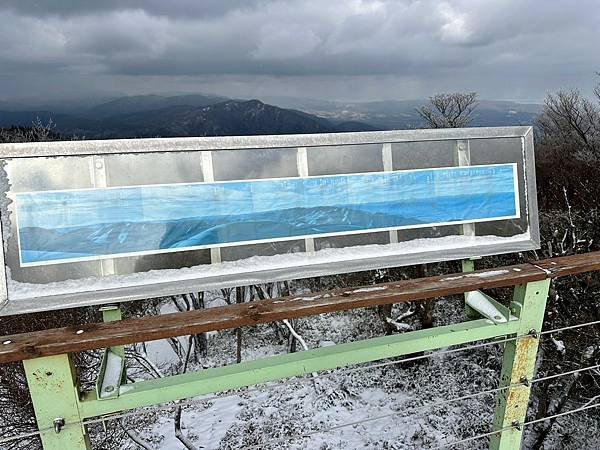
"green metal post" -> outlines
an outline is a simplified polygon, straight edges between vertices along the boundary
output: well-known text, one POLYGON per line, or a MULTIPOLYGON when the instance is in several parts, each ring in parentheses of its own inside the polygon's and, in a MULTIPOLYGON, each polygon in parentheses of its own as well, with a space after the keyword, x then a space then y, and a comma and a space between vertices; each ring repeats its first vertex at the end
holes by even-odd
MULTIPOLYGON (((475 261, 472 259, 464 259, 461 261, 462 267, 462 272, 467 273, 475 271, 475 261)), ((476 319, 480 317, 479 313, 469 306, 465 304, 465 313, 468 319, 476 319)), ((468 293, 464 293, 465 300, 467 299, 468 293)))
MULTIPOLYGON (((114 305, 106 306, 99 308, 103 316, 103 321, 106 322, 117 321, 122 320, 122 314, 121 310, 118 306, 114 305)), ((124 346, 115 346, 110 349, 115 353, 124 358, 125 354, 124 346)))
POLYGON ((490 444, 490 450, 520 450, 523 432, 522 424, 525 420, 531 391, 530 384, 525 382, 532 379, 534 375, 536 359, 539 343, 538 333, 541 331, 550 283, 549 279, 515 287, 514 298, 512 306, 513 313, 518 315, 519 319, 517 336, 521 338, 506 343, 500 381, 500 387, 508 387, 498 395, 497 404, 493 425, 495 430, 507 429, 492 436, 490 444))
MULTIPOLYGON (((127 380, 125 361, 125 347, 121 345, 119 346, 114 346, 104 350, 104 353, 102 362, 96 385, 98 393, 102 392, 102 388, 106 373, 107 361, 109 357, 109 353, 113 353, 117 355, 121 358, 121 371, 120 380, 115 382, 110 382, 105 388, 111 390, 103 392, 104 395, 109 396, 118 396, 119 392, 119 385, 125 384, 127 380), (110 394, 106 395, 108 391, 110 394)), ((99 308, 102 313, 104 322, 109 322, 122 320, 122 312, 118 305, 110 305, 99 308)))
POLYGON ((470 259, 465 259, 463 260, 462 261, 462 271, 465 272, 473 272, 475 269, 475 264, 474 260, 470 259))
POLYGON ((75 425, 81 422, 78 405, 79 397, 74 367, 69 355, 61 355, 57 356, 45 357, 23 361, 30 393, 35 412, 38 427, 41 432, 41 438, 44 450, 90 450, 91 446, 83 425, 75 425))

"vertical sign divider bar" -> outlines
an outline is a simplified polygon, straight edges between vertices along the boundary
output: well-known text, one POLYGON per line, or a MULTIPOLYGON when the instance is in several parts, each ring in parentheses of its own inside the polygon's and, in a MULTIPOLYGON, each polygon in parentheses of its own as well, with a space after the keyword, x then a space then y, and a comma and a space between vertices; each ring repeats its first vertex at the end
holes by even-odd
MULTIPOLYGON (((382 159, 384 173, 385 172, 393 171, 393 161, 392 148, 391 143, 383 143, 382 146, 382 159)), ((387 233, 389 233, 389 237, 390 243, 398 243, 398 230, 391 230, 387 233)))
MULTIPOLYGON (((468 140, 457 140, 455 144, 454 155, 454 164, 460 167, 471 165, 470 144, 468 140)), ((475 226, 474 222, 469 224, 464 224, 460 226, 460 233, 464 236, 475 236, 475 226)), ((462 264, 463 272, 470 272, 476 269, 475 268, 474 261, 463 261, 462 264)), ((475 311, 471 309, 469 305, 465 303, 465 310, 468 317, 476 317, 477 315, 475 311)), ((470 293, 465 291, 464 296, 465 302, 467 301, 470 293)))
MULTIPOLYGON (((307 147, 297 147, 297 169, 299 177, 304 178, 309 177, 308 170, 308 164, 307 147)), ((305 251, 308 253, 315 253, 314 238, 305 238, 305 251)))
MULTIPOLYGON (((201 168, 204 182, 213 182, 215 181, 213 164, 212 153, 211 151, 202 151, 201 154, 201 168)), ((220 247, 211 247, 210 250, 210 255, 211 263, 219 263, 222 261, 221 256, 221 252, 220 247)))
MULTIPOLYGON (((101 156, 95 155, 91 158, 90 165, 90 173, 93 188, 104 188, 108 187, 108 177, 105 158, 101 156)), ((102 259, 100 262, 100 271, 102 276, 111 275, 116 274, 115 263, 115 259, 102 259)))
MULTIPOLYGON (((454 155, 455 165, 462 167, 471 165, 470 146, 469 140, 458 140, 456 142, 454 155)), ((475 236, 475 223, 470 223, 468 224, 464 224, 461 226, 462 230, 462 234, 465 236, 475 236)))

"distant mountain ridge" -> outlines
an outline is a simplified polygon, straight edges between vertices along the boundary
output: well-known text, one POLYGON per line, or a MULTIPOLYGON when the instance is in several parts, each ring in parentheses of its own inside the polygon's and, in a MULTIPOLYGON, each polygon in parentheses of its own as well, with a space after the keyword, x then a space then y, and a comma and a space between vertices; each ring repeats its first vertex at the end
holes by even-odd
MULTIPOLYGON (((288 97, 267 97, 270 102, 255 100, 237 100, 209 94, 191 94, 169 96, 155 95, 126 96, 77 108, 65 109, 61 103, 55 111, 50 104, 29 110, 0 110, 0 127, 9 127, 13 125, 29 126, 37 117, 45 124, 51 119, 57 126, 56 131, 66 138, 73 136, 91 139, 150 137, 201 136, 339 132, 419 128, 424 124, 415 110, 426 101, 414 100, 396 100, 355 103, 338 102, 288 97)), ((474 116, 472 126, 529 125, 533 123, 542 106, 505 101, 491 101, 481 100, 474 116)), ((0 106, 7 108, 11 104, 3 101, 0 106)))
MULTIPOLYGON (((145 98, 140 101, 117 101, 101 105, 84 117, 60 113, 54 114, 50 111, 0 111, 0 127, 7 127, 13 125, 29 125, 38 117, 45 123, 51 119, 56 123, 58 132, 65 136, 76 136, 95 139, 149 137, 212 136, 268 134, 314 133, 345 131, 368 131, 378 129, 366 123, 354 122, 350 124, 333 121, 300 111, 281 108, 266 104, 258 100, 231 100, 199 106, 183 105, 174 105, 156 109, 144 110, 143 105, 162 105, 178 102, 174 100, 154 99, 145 98), (119 113, 108 115, 110 111, 119 113)), ((200 98, 195 98, 198 103, 209 102, 200 98)))
MULTIPOLYGON (((218 136, 264 134, 317 133, 338 131, 338 125, 330 121, 304 112, 281 108, 266 104, 258 100, 241 101, 235 100, 231 100, 209 105, 199 108, 192 108, 184 106, 177 106, 139 113, 127 114, 113 117, 123 124, 114 132, 105 133, 105 137, 128 136, 133 129, 137 136, 218 136)), ((358 124, 357 127, 362 131, 376 129, 366 124, 358 124)))

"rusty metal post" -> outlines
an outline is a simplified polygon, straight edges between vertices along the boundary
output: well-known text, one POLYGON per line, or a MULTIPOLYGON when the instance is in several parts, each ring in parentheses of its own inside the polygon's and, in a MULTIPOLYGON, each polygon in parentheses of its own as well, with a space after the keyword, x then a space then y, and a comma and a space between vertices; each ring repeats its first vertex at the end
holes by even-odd
POLYGON ((539 343, 539 334, 542 326, 550 281, 549 279, 515 287, 513 303, 511 308, 513 313, 519 317, 519 322, 517 335, 519 339, 506 343, 500 381, 500 388, 507 388, 498 395, 496 411, 493 423, 494 430, 500 431, 492 436, 490 444, 490 450, 519 450, 521 446, 523 431, 522 425, 525 420, 531 391, 530 382, 534 375, 536 359, 539 343))
POLYGON ((30 393, 44 450, 91 450, 91 446, 79 413, 79 395, 74 366, 69 355, 60 355, 27 360, 23 361, 30 393))

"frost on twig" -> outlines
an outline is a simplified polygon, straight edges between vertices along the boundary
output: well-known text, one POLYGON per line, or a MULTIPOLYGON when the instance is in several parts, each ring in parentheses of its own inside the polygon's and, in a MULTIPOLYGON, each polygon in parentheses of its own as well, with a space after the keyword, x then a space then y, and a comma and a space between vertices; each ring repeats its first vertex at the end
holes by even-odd
POLYGON ((388 316, 385 317, 385 322, 390 325, 394 327, 398 331, 413 331, 414 327, 413 326, 403 322, 403 321, 412 316, 416 314, 417 309, 415 305, 411 305, 408 310, 402 313, 394 319, 388 316))
POLYGON ((137 347, 134 347, 133 350, 125 349, 126 356, 131 357, 145 370, 154 378, 163 378, 164 374, 160 368, 152 361, 148 358, 144 350, 138 351, 137 347))
MULTIPOLYGON (((283 322, 289 330, 291 334, 300 344, 305 351, 309 349, 307 344, 303 337, 299 334, 295 330, 287 319, 284 319, 283 322)), ((317 373, 316 372, 312 372, 312 377, 317 377, 317 373)))
POLYGON ((140 447, 145 450, 153 450, 153 448, 147 443, 134 431, 125 426, 123 419, 119 420, 118 419, 118 423, 123 430, 127 435, 134 443, 140 447))
POLYGON ((554 344, 556 348, 560 353, 564 354, 566 350, 564 342, 561 340, 559 340, 555 339, 551 334, 550 336, 551 340, 553 344, 554 344))
MULTIPOLYGON (((174 421, 175 435, 178 440, 189 450, 197 450, 197 448, 182 431, 181 426, 182 407, 180 401, 176 407, 174 421)), ((194 343, 194 336, 190 334, 188 341, 187 349, 183 363, 181 374, 186 373, 192 350, 194 343)))
POLYGON ((414 328, 410 325, 405 323, 395 321, 395 320, 387 316, 386 321, 386 322, 393 326, 399 331, 412 331, 413 329, 414 328))
POLYGON ((284 319, 283 322, 287 327, 294 338, 298 340, 304 350, 308 350, 308 347, 303 337, 296 332, 290 323, 287 319, 284 319))

